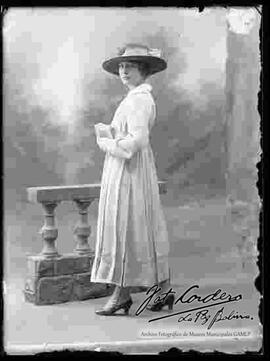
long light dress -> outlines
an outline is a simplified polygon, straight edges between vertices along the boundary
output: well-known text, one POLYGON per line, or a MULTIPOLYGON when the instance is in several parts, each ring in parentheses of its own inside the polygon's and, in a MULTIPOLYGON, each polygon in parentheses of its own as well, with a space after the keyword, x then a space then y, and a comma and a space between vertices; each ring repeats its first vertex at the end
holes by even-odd
POLYGON ((155 163, 149 140, 149 134, 156 118, 156 109, 154 100, 151 93, 152 87, 148 84, 144 83, 129 91, 116 110, 111 126, 115 133, 115 138, 98 143, 101 149, 106 152, 101 183, 97 228, 97 235, 94 261, 90 278, 91 282, 100 282, 109 283, 124 287, 141 286, 151 287, 153 285, 169 279, 168 255, 169 247, 167 229, 163 211, 160 200, 155 163))

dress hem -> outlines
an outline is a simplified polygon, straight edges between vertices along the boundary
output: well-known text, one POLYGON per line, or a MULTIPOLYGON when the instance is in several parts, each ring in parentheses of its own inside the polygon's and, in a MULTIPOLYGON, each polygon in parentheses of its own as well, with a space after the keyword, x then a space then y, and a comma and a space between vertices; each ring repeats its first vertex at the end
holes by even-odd
MULTIPOLYGON (((122 285, 121 283, 115 282, 111 280, 97 279, 94 280, 90 279, 90 282, 95 283, 101 283, 110 284, 122 287, 145 287, 147 288, 151 287, 155 285, 155 283, 147 284, 134 284, 122 285)), ((159 283, 162 283, 166 281, 170 281, 170 278, 166 278, 161 280, 160 279, 159 283)))

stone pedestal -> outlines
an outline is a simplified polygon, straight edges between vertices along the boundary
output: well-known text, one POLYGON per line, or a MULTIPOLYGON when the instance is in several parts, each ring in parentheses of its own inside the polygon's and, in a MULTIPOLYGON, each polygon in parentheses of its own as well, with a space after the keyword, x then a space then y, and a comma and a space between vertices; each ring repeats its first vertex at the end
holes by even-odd
POLYGON ((28 257, 28 274, 26 278, 24 293, 26 301, 39 305, 54 304, 72 301, 78 301, 87 299, 107 296, 111 294, 113 290, 113 286, 100 283, 90 283, 91 268, 94 256, 93 253, 88 255, 67 254, 53 259, 47 259, 40 255, 28 257))

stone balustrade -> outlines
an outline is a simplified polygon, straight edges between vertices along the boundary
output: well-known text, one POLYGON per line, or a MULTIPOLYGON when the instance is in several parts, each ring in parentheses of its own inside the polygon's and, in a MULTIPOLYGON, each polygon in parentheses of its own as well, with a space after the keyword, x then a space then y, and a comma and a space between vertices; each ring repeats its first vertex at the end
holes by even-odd
MULTIPOLYGON (((39 232, 41 234, 43 242, 43 247, 39 255, 28 256, 28 272, 26 280, 24 292, 26 301, 32 302, 37 305, 46 304, 52 304, 78 300, 83 300, 96 297, 101 297, 109 295, 112 291, 113 285, 90 283, 91 267, 94 257, 94 250, 91 250, 88 241, 91 234, 91 228, 88 222, 88 210, 91 204, 94 200, 99 198, 100 190, 100 184, 86 184, 84 185, 44 187, 33 187, 27 189, 29 202, 42 204, 44 212, 44 223, 39 232), (79 219, 74 229, 74 234, 76 242, 76 248, 69 254, 60 255, 55 244, 58 238, 58 231, 55 221, 55 213, 56 207, 61 205, 62 202, 71 202, 75 203, 78 210, 79 219)), ((166 182, 159 181, 159 190, 160 194, 166 193, 166 182)))

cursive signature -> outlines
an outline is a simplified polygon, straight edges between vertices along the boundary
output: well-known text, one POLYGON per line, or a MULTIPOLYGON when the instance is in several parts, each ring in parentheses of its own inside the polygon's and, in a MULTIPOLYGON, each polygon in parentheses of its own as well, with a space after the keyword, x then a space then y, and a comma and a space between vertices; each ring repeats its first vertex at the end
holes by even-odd
MULTIPOLYGON (((187 314, 184 316, 180 316, 178 322, 187 321, 191 321, 194 319, 192 315, 193 312, 198 311, 195 316, 196 321, 200 320, 205 323, 209 321, 211 317, 207 309, 219 305, 238 301, 242 300, 242 294, 232 295, 229 293, 225 292, 220 289, 206 295, 200 295, 199 292, 194 292, 195 289, 199 289, 199 285, 193 285, 185 291, 174 301, 174 305, 179 304, 191 304, 195 302, 201 306, 197 307, 191 308, 185 310, 181 310, 177 312, 151 319, 147 322, 151 322, 178 315, 187 314)), ((154 285, 146 291, 147 298, 140 304, 135 313, 137 316, 143 312, 150 303, 155 304, 159 302, 164 302, 167 296, 176 293, 171 287, 167 292, 160 293, 161 289, 158 285, 154 285)), ((210 322, 210 329, 217 321, 225 320, 223 315, 224 307, 218 311, 210 322)), ((228 319, 233 319, 233 314, 227 318, 228 319)))
POLYGON ((227 315, 224 314, 224 307, 222 307, 215 313, 213 317, 212 316, 208 309, 204 309, 197 312, 195 314, 189 313, 179 317, 178 321, 179 323, 184 322, 202 323, 200 324, 202 325, 206 325, 208 321, 208 323, 207 330, 211 329, 215 323, 223 321, 230 321, 236 319, 253 319, 253 317, 248 314, 244 315, 239 313, 234 310, 230 311, 231 312, 227 315))
POLYGON ((155 295, 161 291, 161 288, 157 285, 153 285, 152 287, 147 290, 146 295, 150 294, 149 297, 144 300, 138 308, 135 313, 137 316, 144 311, 149 304, 152 300, 154 297, 153 303, 155 304, 159 302, 164 302, 166 298, 169 294, 175 294, 175 290, 174 292, 171 287, 166 293, 162 293, 154 298, 155 295))

